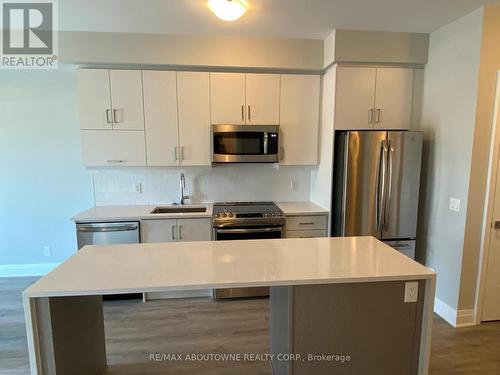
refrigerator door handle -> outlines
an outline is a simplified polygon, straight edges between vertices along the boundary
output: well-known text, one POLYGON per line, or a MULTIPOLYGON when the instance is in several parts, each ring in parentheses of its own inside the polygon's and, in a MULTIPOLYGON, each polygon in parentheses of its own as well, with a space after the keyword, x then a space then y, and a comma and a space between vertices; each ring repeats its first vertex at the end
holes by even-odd
POLYGON ((387 199, 385 203, 384 212, 384 230, 388 230, 389 228, 390 213, 390 209, 392 201, 392 195, 393 173, 393 158, 394 150, 389 139, 388 144, 388 178, 387 195, 387 199))
MULTIPOLYGON (((346 235, 346 217, 347 195, 347 179, 344 179, 342 189, 342 193, 343 199, 342 197, 341 218, 341 235, 344 236, 346 235)), ((345 137, 344 144, 344 166, 343 164, 344 171, 347 171, 349 162, 349 133, 347 133, 345 137)))
POLYGON ((382 140, 380 143, 379 155, 377 172, 376 193, 375 206, 376 204, 376 228, 377 232, 383 232, 384 216, 384 210, 386 197, 385 196, 386 179, 387 169, 387 145, 386 140, 382 140))

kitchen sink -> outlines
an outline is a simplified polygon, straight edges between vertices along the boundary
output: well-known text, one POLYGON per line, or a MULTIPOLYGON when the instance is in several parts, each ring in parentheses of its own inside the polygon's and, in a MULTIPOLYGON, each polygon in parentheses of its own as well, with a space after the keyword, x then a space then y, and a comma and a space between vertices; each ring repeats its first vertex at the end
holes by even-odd
POLYGON ((151 211, 151 214, 160 214, 179 213, 202 213, 206 212, 206 207, 202 207, 182 206, 178 206, 176 207, 157 207, 151 211))

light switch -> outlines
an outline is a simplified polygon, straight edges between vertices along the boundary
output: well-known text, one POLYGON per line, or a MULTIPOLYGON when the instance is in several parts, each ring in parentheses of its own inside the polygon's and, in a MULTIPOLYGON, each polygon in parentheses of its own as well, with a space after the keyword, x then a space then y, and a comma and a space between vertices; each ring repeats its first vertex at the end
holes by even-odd
POLYGON ((413 281, 411 282, 406 282, 405 285, 405 289, 404 302, 407 303, 417 302, 418 298, 418 281, 413 281))
POLYGON ((43 255, 47 257, 49 257, 53 254, 51 254, 51 250, 50 246, 44 246, 43 249, 43 255))
POLYGON ((460 199, 452 197, 450 199, 449 208, 451 211, 460 212, 460 203, 461 203, 460 199))

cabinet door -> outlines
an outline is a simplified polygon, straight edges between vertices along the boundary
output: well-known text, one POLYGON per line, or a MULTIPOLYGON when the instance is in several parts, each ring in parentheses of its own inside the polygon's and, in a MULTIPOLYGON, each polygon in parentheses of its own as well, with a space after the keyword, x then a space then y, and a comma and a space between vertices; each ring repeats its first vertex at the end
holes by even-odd
POLYGON ((173 242, 178 238, 177 229, 177 224, 175 219, 155 219, 151 220, 141 220, 141 243, 173 242))
POLYGON ((144 119, 141 71, 129 70, 110 70, 111 101, 113 109, 113 128, 118 130, 125 129, 131 130, 133 129, 140 130, 144 129, 144 119))
POLYGON ((210 104, 209 73, 201 72, 177 72, 178 107, 179 129, 179 140, 181 165, 189 166, 210 165, 210 104))
POLYGON ((326 230, 297 230, 293 231, 286 231, 286 238, 312 238, 323 237, 327 237, 326 232, 326 230))
POLYGON ((375 88, 376 72, 376 68, 364 67, 337 67, 336 74, 335 112, 335 121, 334 126, 335 130, 354 130, 373 129, 375 88))
POLYGON ((146 166, 146 158, 144 131, 123 131, 101 130, 81 130, 82 152, 84 165, 89 166, 146 166))
POLYGON ((211 227, 209 219, 199 218, 201 219, 178 219, 177 221, 179 237, 177 238, 181 241, 207 241, 211 240, 211 227))
POLYGON ((318 158, 318 141, 320 77, 313 75, 281 75, 281 81, 280 124, 280 143, 283 148, 281 164, 286 165, 312 165, 317 164, 318 158))
POLYGON ((375 103, 375 129, 409 129, 411 121, 413 88, 413 69, 397 68, 377 68, 375 103))
POLYGON ((210 90, 211 112, 211 124, 245 124, 245 73, 210 73, 210 90))
POLYGON ((280 97, 280 74, 246 74, 246 123, 260 125, 274 125, 280 123, 279 111, 280 97))
POLYGON ((147 159, 148 166, 174 166, 179 164, 178 145, 178 128, 177 105, 176 72, 164 71, 143 71, 144 110, 147 159))
POLYGON ((87 69, 82 69, 77 71, 77 88, 79 107, 80 129, 112 129, 112 118, 109 79, 109 70, 87 69))

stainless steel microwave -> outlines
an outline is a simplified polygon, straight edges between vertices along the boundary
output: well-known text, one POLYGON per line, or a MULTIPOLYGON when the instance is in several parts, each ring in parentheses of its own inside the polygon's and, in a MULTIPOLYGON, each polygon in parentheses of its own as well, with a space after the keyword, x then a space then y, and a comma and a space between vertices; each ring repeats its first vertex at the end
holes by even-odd
POLYGON ((212 126, 212 163, 277 163, 279 160, 279 125, 227 125, 217 124, 212 126))

